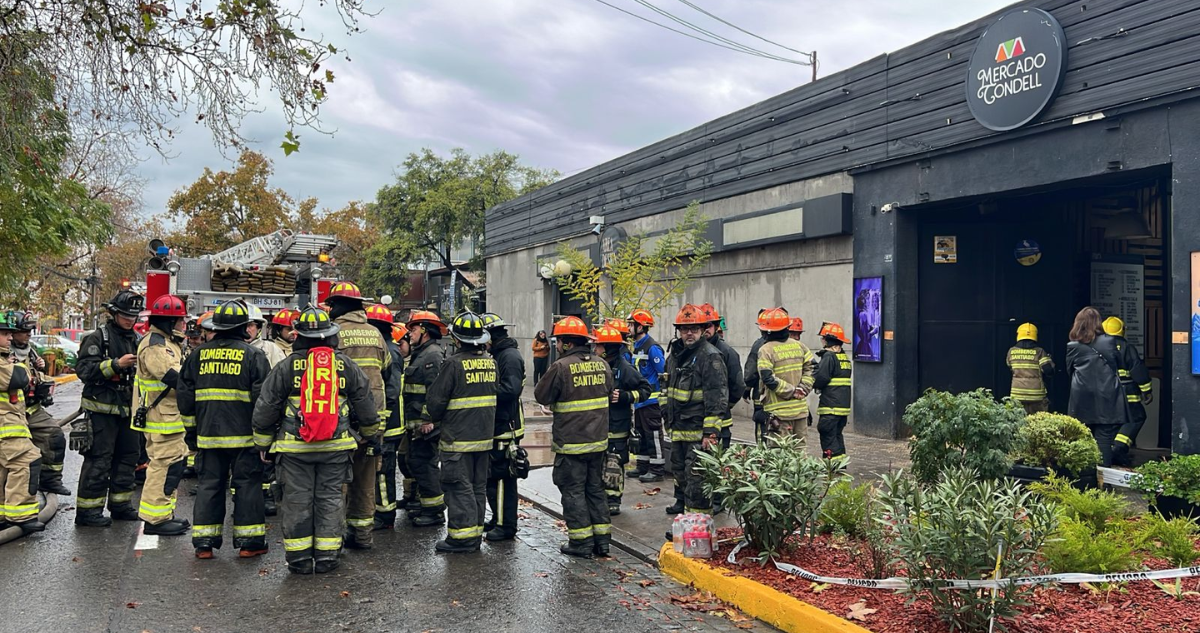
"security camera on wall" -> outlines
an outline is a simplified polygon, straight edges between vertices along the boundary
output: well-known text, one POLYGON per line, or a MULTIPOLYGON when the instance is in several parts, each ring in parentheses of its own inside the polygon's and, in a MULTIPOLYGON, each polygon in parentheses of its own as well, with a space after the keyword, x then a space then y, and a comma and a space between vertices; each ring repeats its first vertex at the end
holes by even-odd
POLYGON ((606 227, 602 224, 596 224, 591 228, 591 233, 595 235, 601 235, 606 227))

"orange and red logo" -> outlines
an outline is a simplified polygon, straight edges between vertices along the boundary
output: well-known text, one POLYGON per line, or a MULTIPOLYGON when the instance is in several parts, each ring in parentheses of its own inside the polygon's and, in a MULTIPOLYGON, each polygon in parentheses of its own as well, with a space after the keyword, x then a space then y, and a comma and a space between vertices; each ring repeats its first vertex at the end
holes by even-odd
POLYGON ((996 63, 1002 63, 1025 54, 1026 50, 1021 36, 1016 38, 1002 43, 998 46, 996 57, 996 63))

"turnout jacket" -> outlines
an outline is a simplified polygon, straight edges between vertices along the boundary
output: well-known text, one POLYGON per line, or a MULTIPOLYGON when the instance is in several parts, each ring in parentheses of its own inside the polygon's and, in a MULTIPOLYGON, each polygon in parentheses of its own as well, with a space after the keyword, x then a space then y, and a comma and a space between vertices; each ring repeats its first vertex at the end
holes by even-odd
POLYGON ((439 450, 454 453, 490 451, 493 443, 498 387, 497 364, 494 358, 481 349, 456 353, 445 361, 437 377, 427 391, 425 405, 431 420, 440 433, 439 450))
POLYGON ((252 420, 255 402, 260 398, 262 386, 271 370, 267 356, 252 345, 240 340, 228 338, 216 338, 200 345, 189 354, 183 363, 176 392, 180 415, 195 422, 198 449, 248 448, 253 446, 252 420))
POLYGON ((0 348, 0 389, 5 397, 0 397, 0 440, 8 438, 31 438, 25 407, 25 389, 29 386, 30 380, 29 374, 25 365, 16 361, 9 348, 0 348))
POLYGON ((147 335, 141 341, 138 346, 133 405, 135 411, 143 405, 149 407, 158 399, 158 404, 147 411, 146 425, 145 429, 131 428, 147 433, 172 434, 185 432, 185 426, 177 404, 177 384, 183 356, 182 349, 174 334, 167 333, 156 327, 151 327, 147 335), (167 389, 173 390, 160 400, 159 396, 167 389))
POLYGON ((792 421, 806 418, 808 413, 807 399, 795 394, 795 387, 801 387, 810 392, 815 382, 812 364, 813 356, 811 351, 798 341, 789 339, 780 341, 772 340, 767 342, 760 348, 757 361, 759 378, 764 396, 763 405, 764 410, 782 420, 792 421))
POLYGON ((334 364, 338 379, 339 421, 332 439, 305 443, 299 433, 301 423, 299 412, 302 378, 307 366, 309 349, 295 351, 271 370, 262 386, 260 396, 254 406, 252 422, 254 444, 259 450, 283 453, 304 453, 355 450, 359 439, 377 435, 380 425, 368 377, 351 358, 339 351, 335 351, 334 364))
POLYGON ((83 383, 81 408, 86 411, 130 418, 135 367, 123 369, 116 364, 116 360, 127 354, 138 354, 137 334, 132 330, 123 330, 110 320, 82 338, 75 371, 83 383))
POLYGON ((510 337, 506 337, 492 343, 491 353, 497 364, 498 378, 497 404, 494 428, 495 439, 502 441, 522 438, 525 432, 524 427, 523 411, 520 399, 525 381, 525 363, 516 340, 510 337))
POLYGON ((262 352, 267 360, 269 366, 273 367, 284 359, 290 351, 285 353, 280 346, 271 341, 266 340, 262 338, 256 338, 249 343, 250 346, 262 352))
POLYGON ((830 349, 822 349, 816 353, 819 359, 814 379, 814 388, 820 392, 817 415, 849 416, 851 412, 851 384, 852 368, 850 359, 844 351, 835 352, 830 349))
POLYGON ((759 381, 758 366, 758 356, 761 348, 767 341, 766 336, 761 336, 753 343, 747 358, 744 368, 743 378, 745 386, 744 397, 749 397, 757 403, 762 395, 759 381))
POLYGON ((1128 402, 1132 404, 1142 404, 1143 394, 1149 394, 1152 389, 1151 378, 1142 358, 1136 348, 1123 337, 1114 337, 1117 347, 1122 359, 1122 367, 1117 371, 1128 402))
POLYGON ((26 368, 29 378, 25 393, 26 414, 31 415, 42 409, 43 405, 36 395, 36 389, 39 384, 45 382, 46 378, 37 367, 37 362, 41 357, 31 345, 20 347, 14 344, 11 348, 11 355, 15 362, 21 364, 26 368))
POLYGON ((635 410, 648 406, 659 404, 660 390, 660 375, 666 371, 666 361, 664 348, 654 339, 649 334, 645 334, 642 338, 634 343, 632 359, 635 366, 651 387, 651 393, 649 398, 634 405, 635 410))
POLYGON ((1014 399, 1024 402, 1039 402, 1048 397, 1044 379, 1053 373, 1054 365, 1050 356, 1033 341, 1023 340, 1009 350, 1006 359, 1007 366, 1011 369, 1013 376, 1010 393, 1014 399))
POLYGON ((536 402, 549 406, 553 413, 552 434, 552 450, 556 453, 568 455, 587 454, 606 451, 609 422, 608 412, 610 396, 614 386, 613 375, 608 363, 586 346, 579 346, 566 352, 550 366, 535 388, 536 402))
MULTIPOLYGON (((403 388, 404 414, 405 423, 410 430, 414 430, 424 423, 432 421, 426 407, 426 397, 428 388, 435 380, 446 357, 444 349, 437 340, 430 340, 417 347, 413 347, 410 352, 409 364, 404 370, 403 388)), ((413 436, 419 439, 431 439, 436 436, 437 431, 436 427, 428 436, 413 436)))
POLYGON ((603 357, 609 363, 613 376, 615 389, 620 390, 618 400, 614 403, 610 401, 608 411, 609 416, 608 439, 623 439, 629 437, 632 428, 633 406, 648 399, 652 392, 648 381, 625 357, 623 353, 619 353, 613 357, 603 357))
POLYGON ((391 355, 379 330, 368 322, 365 311, 355 310, 341 316, 334 320, 341 328, 338 334, 339 350, 356 363, 367 377, 375 404, 381 418, 386 421, 390 413, 387 407, 385 383, 390 367, 391 355))
MULTIPOLYGON (((729 410, 739 401, 746 388, 743 376, 743 370, 739 354, 718 335, 710 339, 710 343, 720 352, 726 366, 726 372, 728 385, 729 410)), ((732 423, 731 411, 727 411, 726 417, 722 419, 720 425, 722 429, 731 427, 732 423)))
POLYGON ((717 349, 703 337, 698 342, 689 347, 678 341, 672 345, 672 351, 667 360, 667 384, 664 392, 667 402, 666 417, 670 424, 671 441, 700 442, 705 434, 717 434, 722 420, 728 418, 729 398, 725 359, 717 349))
POLYGON ((1091 345, 1073 341, 1068 344, 1066 358, 1071 384, 1068 414, 1089 426, 1100 425, 1123 425, 1129 421, 1127 398, 1119 380, 1119 370, 1124 369, 1122 352, 1117 348, 1117 338, 1101 333, 1091 345))
MULTIPOLYGON (((384 438, 398 441, 405 431, 403 406, 401 401, 404 378, 404 359, 397 344, 384 339, 391 358, 389 370, 385 378, 385 394, 387 415, 384 433, 384 438)), ((384 413, 380 411, 381 418, 384 413)))

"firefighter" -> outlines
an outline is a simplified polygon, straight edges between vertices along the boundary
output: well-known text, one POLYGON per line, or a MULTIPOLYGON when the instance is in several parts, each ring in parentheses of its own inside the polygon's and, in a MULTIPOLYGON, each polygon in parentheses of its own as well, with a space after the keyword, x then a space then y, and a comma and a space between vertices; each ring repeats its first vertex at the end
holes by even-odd
POLYGON ((212 559, 214 550, 222 547, 226 491, 232 484, 234 509, 233 543, 241 558, 252 558, 267 553, 263 480, 263 465, 253 443, 251 420, 255 401, 259 398, 262 386, 271 368, 264 353, 246 342, 250 311, 242 301, 226 301, 214 311, 215 338, 194 350, 184 361, 176 391, 180 414, 195 419, 193 434, 198 451, 197 461, 198 479, 191 538, 197 559, 212 559))
POLYGON ((400 441, 405 432, 402 406, 400 401, 403 384, 403 372, 404 362, 398 345, 393 341, 394 315, 386 305, 376 304, 366 308, 368 323, 380 332, 390 356, 390 363, 384 386, 385 392, 386 408, 379 413, 381 421, 385 423, 382 439, 382 452, 379 471, 376 476, 375 507, 372 530, 393 529, 398 505, 396 495, 398 491, 396 484, 397 457, 400 441))
POLYGON ((819 358, 814 378, 814 389, 820 392, 817 414, 819 419, 817 425, 823 456, 827 458, 839 457, 846 454, 843 432, 851 411, 851 386, 852 366, 849 357, 843 350, 843 345, 850 345, 844 330, 838 323, 824 323, 819 332, 823 342, 823 349, 816 353, 819 358))
MULTIPOLYGON (((798 344, 803 349, 805 361, 804 370, 804 376, 801 382, 807 393, 813 390, 817 360, 815 353, 800 340, 805 330, 803 320, 798 317, 791 317, 788 333, 790 339, 798 344)), ((805 426, 812 426, 811 412, 806 402, 805 409, 805 426)))
POLYGON ((197 322, 202 334, 202 343, 213 339, 215 335, 215 331, 213 328, 213 321, 214 311, 208 311, 197 317, 197 322))
POLYGON ((1022 405, 1028 415, 1049 411, 1049 404, 1045 379, 1053 375, 1054 365, 1052 358, 1038 344, 1038 329, 1033 323, 1025 323, 1018 327, 1016 345, 1007 352, 1006 363, 1013 375, 1011 389, 1011 396, 1022 405))
MULTIPOLYGON (((743 395, 743 399, 752 404, 753 410, 752 419, 755 425, 755 434, 756 442, 762 440, 767 418, 762 406, 763 392, 759 383, 757 367, 758 355, 761 348, 767 341, 766 332, 760 329, 760 335, 752 345, 744 367, 743 378, 746 386, 743 395)), ((756 318, 762 316, 766 309, 759 310, 756 318)))
POLYGON ((1125 326, 1123 320, 1114 316, 1105 320, 1102 325, 1105 332, 1116 338, 1117 348, 1123 359, 1122 366, 1118 373, 1129 406, 1130 420, 1120 428, 1113 444, 1113 465, 1132 466, 1129 452, 1147 418, 1145 405, 1153 402, 1152 382, 1147 368, 1137 349, 1124 338, 1125 326))
POLYGON ((604 487, 603 473, 607 448, 608 408, 614 382, 610 368, 605 361, 592 353, 587 326, 579 317, 567 316, 553 326, 558 357, 535 387, 535 398, 538 403, 549 406, 553 413, 552 434, 552 450, 555 454, 553 480, 561 493, 561 503, 568 530, 568 542, 559 548, 562 553, 578 557, 607 556, 611 537, 611 527, 604 487))
POLYGON ((703 336, 710 317, 698 306, 689 303, 679 311, 674 322, 679 338, 672 346, 666 369, 668 383, 664 394, 667 399, 667 420, 672 446, 672 470, 674 475, 675 503, 665 511, 672 515, 685 512, 712 513, 711 499, 704 493, 701 475, 695 469, 698 451, 708 449, 718 443, 721 424, 729 415, 728 379, 725 361, 720 352, 703 336))
POLYGON ((664 349, 649 333, 654 324, 654 318, 648 310, 639 309, 633 311, 628 320, 632 332, 634 365, 647 380, 652 390, 649 399, 634 404, 634 417, 636 434, 639 439, 636 451, 636 468, 628 473, 628 477, 635 477, 644 483, 663 482, 666 462, 663 432, 663 417, 659 401, 660 393, 659 376, 665 372, 666 362, 664 349))
POLYGON ((130 428, 133 379, 137 362, 137 335, 132 329, 144 305, 144 296, 122 289, 105 307, 112 318, 82 339, 76 369, 83 386, 81 407, 85 415, 73 424, 69 437, 69 448, 82 454, 84 459, 77 491, 75 525, 88 527, 108 527, 114 520, 137 521, 138 515, 131 505, 140 450, 140 435, 130 428), (106 501, 111 517, 103 516, 106 501))
POLYGON ((204 332, 200 327, 198 318, 190 318, 187 322, 184 333, 185 341, 184 353, 186 355, 196 348, 205 341, 204 336, 204 332))
POLYGON ((459 351, 445 361, 437 377, 427 390, 426 409, 438 435, 441 458, 441 482, 447 509, 447 537, 436 544, 435 551, 447 553, 477 552, 482 541, 487 503, 487 483, 490 472, 489 460, 493 442, 497 400, 498 365, 485 349, 490 339, 482 317, 468 310, 455 317, 450 332, 459 345, 459 351))
POLYGON ((37 318, 30 312, 14 312, 16 329, 12 336, 11 352, 15 361, 25 366, 30 382, 25 394, 26 415, 33 442, 41 454, 41 467, 39 481, 35 482, 40 491, 68 496, 72 493, 63 485, 62 476, 67 442, 57 421, 45 409, 53 403, 53 380, 42 373, 46 368, 45 360, 29 344, 32 333, 38 326, 37 318))
POLYGON ((182 358, 181 340, 187 312, 181 299, 168 294, 155 299, 149 310, 149 334, 139 342, 133 402, 137 408, 130 427, 145 434, 146 450, 149 461, 139 507, 139 516, 146 524, 142 533, 155 535, 174 536, 185 534, 192 525, 187 520, 174 518, 175 492, 184 470, 188 447, 185 440, 185 427, 177 403, 177 385, 182 358))
POLYGON ((351 480, 351 455, 359 444, 375 444, 380 425, 369 379, 353 360, 337 350, 339 326, 321 309, 310 306, 298 315, 293 352, 269 373, 253 412, 253 441, 264 462, 270 453, 276 457, 280 492, 280 509, 286 561, 291 572, 299 574, 325 573, 336 569, 343 540, 345 509, 342 487, 351 480))
POLYGON ((285 308, 274 315, 268 328, 268 337, 280 350, 285 357, 291 353, 292 343, 296 337, 293 325, 298 312, 285 308))
POLYGON ((608 420, 608 440, 604 478, 609 516, 619 515, 623 492, 625 475, 624 468, 629 459, 629 441, 633 415, 633 405, 650 397, 651 391, 649 383, 625 356, 628 348, 620 332, 612 326, 604 326, 596 329, 595 340, 598 347, 597 351, 609 365, 612 373, 615 387, 609 397, 608 420))
POLYGON ((719 438, 722 446, 727 448, 731 445, 732 437, 732 407, 737 404, 745 390, 741 360, 737 352, 725 342, 721 334, 722 329, 721 325, 722 319, 715 307, 708 303, 699 306, 701 310, 706 316, 707 322, 704 327, 704 333, 706 338, 721 354, 726 366, 726 372, 728 383, 729 413, 721 420, 719 438))
POLYGON ((626 346, 622 352, 622 356, 632 365, 633 361, 632 347, 630 343, 630 339, 632 334, 627 320, 621 319, 607 319, 605 325, 616 330, 621 334, 622 343, 626 346))
POLYGON ((407 324, 410 353, 408 365, 404 371, 404 416, 410 438, 407 455, 409 467, 417 484, 418 503, 416 509, 409 511, 410 522, 416 527, 429 527, 444 524, 444 498, 441 487, 438 460, 437 432, 425 407, 425 401, 428 388, 436 378, 446 357, 441 340, 448 330, 439 317, 431 311, 415 310, 407 324))
POLYGON ((18 331, 20 314, 11 311, 0 313, 0 388, 7 396, 0 399, 0 524, 13 524, 25 535, 45 530, 45 524, 38 520, 38 503, 36 497, 41 465, 41 455, 32 440, 25 409, 25 392, 31 383, 29 369, 13 356, 11 345, 14 332, 18 331))
POLYGON ((398 468, 403 479, 400 487, 397 493, 400 497, 397 503, 397 508, 412 512, 419 511, 420 505, 416 479, 410 466, 409 456, 412 434, 407 424, 403 390, 404 384, 405 367, 411 359, 411 349, 406 323, 397 323, 392 330, 392 339, 401 358, 406 361, 399 365, 401 376, 401 396, 399 402, 399 412, 401 423, 401 429, 396 439, 397 443, 396 459, 398 468))
POLYGON ((497 365, 497 401, 490 461, 490 473, 487 483, 487 498, 492 511, 491 518, 485 525, 487 540, 495 542, 514 539, 517 532, 517 470, 520 466, 516 448, 525 433, 521 396, 525 381, 525 363, 516 340, 508 335, 508 324, 497 314, 487 313, 482 316, 485 328, 491 338, 489 350, 497 365))
MULTIPOLYGON (((329 316, 339 327, 339 350, 354 361, 367 377, 382 425, 387 419, 387 403, 385 383, 389 375, 391 355, 378 329, 369 324, 364 306, 364 299, 358 286, 350 282, 343 281, 334 284, 326 300, 330 308, 329 316)), ((371 549, 373 542, 376 480, 382 461, 378 451, 382 439, 382 435, 373 442, 366 442, 357 448, 352 458, 353 478, 347 491, 345 546, 352 549, 371 549)))
POLYGON ((763 406, 767 419, 764 435, 765 439, 780 435, 792 435, 798 438, 803 446, 806 439, 805 423, 809 412, 806 396, 811 392, 814 382, 811 352, 796 339, 791 338, 789 331, 797 329, 795 323, 782 307, 765 310, 758 318, 759 327, 766 332, 767 342, 760 348, 757 363, 757 370, 764 395, 763 406))

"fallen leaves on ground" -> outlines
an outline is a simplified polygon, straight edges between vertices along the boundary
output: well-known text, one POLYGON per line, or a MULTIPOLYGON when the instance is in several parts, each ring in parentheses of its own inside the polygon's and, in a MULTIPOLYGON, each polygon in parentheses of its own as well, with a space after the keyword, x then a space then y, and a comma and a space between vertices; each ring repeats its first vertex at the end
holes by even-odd
POLYGON ((656 584, 655 581, 649 579, 645 579, 638 582, 639 585, 644 588, 652 586, 656 584))
POLYGON ((345 598, 346 598, 350 597, 351 593, 348 591, 341 591, 340 593, 340 597, 345 598))
POLYGON ((650 489, 646 490, 642 493, 648 496, 653 496, 657 495, 661 492, 661 488, 657 487, 650 489))
POLYGON ((653 507, 649 504, 643 503, 638 503, 632 508, 635 510, 642 510, 647 509, 653 507))
POLYGON ((549 572, 535 572, 533 575, 536 577, 541 578, 545 578, 549 576, 549 572))
POLYGON ((857 602, 850 605, 849 604, 847 618, 852 620, 865 621, 869 615, 876 613, 877 609, 867 608, 865 601, 860 601, 857 602))
POLYGON ((670 602, 690 611, 706 612, 721 611, 727 609, 724 605, 720 603, 712 593, 706 592, 696 592, 690 595, 682 596, 674 594, 670 594, 670 602))
POLYGON ((125 606, 129 609, 134 609, 138 607, 142 603, 138 602, 127 602, 125 606))
POLYGON ((817 583, 815 582, 810 584, 810 590, 814 593, 819 593, 832 586, 831 584, 827 583, 817 583))
POLYGON ((565 520, 555 520, 555 526, 559 531, 563 533, 567 533, 568 529, 565 520))

